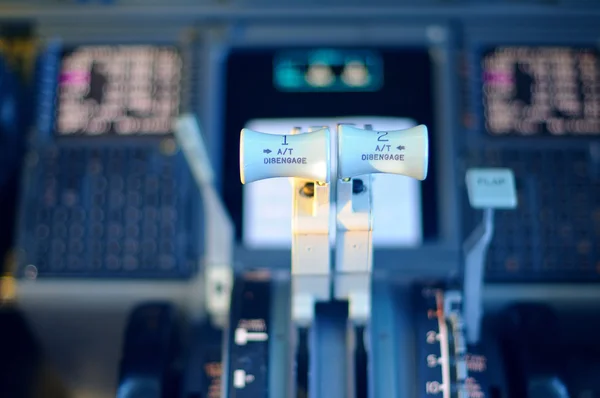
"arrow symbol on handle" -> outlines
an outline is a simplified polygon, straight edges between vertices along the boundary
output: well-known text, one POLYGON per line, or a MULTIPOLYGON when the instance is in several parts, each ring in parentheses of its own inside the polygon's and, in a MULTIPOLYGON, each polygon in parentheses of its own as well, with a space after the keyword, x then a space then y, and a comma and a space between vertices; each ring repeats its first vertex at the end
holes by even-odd
POLYGON ((405 146, 401 145, 396 148, 401 151, 404 150, 405 150, 405 146))
POLYGON ((263 152, 264 153, 268 154, 272 152, 270 149, 264 149, 263 152))

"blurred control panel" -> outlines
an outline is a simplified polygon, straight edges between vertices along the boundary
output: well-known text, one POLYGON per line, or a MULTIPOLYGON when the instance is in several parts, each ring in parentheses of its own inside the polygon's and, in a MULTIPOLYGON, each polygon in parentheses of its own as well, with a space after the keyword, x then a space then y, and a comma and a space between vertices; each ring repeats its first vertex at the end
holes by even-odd
POLYGON ((180 108, 180 90, 183 62, 176 47, 134 45, 51 47, 41 58, 43 84, 54 88, 43 92, 39 99, 40 120, 47 116, 54 121, 50 137, 37 137, 26 162, 23 191, 20 203, 21 218, 19 225, 19 268, 22 275, 29 278, 46 277, 179 278, 192 276, 197 269, 202 247, 201 215, 199 193, 188 166, 172 134, 175 120, 180 108))
MULTIPOLYGON (((471 167, 510 167, 515 173, 519 202, 515 212, 497 212, 497 228, 488 257, 486 277, 489 282, 600 282, 600 56, 595 7, 587 14, 574 8, 565 17, 564 32, 538 18, 534 8, 521 11, 531 30, 506 23, 489 8, 468 9, 459 4, 453 9, 440 5, 436 13, 457 19, 456 26, 444 25, 423 8, 375 10, 362 15, 362 7, 333 14, 330 22, 312 20, 299 12, 295 25, 261 23, 248 13, 248 25, 241 24, 223 8, 223 36, 216 37, 207 26, 190 22, 188 17, 203 15, 199 7, 164 9, 166 21, 158 34, 116 22, 114 33, 103 35, 82 22, 75 27, 43 23, 45 17, 31 14, 31 24, 38 23, 37 71, 33 87, 36 117, 23 170, 16 238, 19 272, 26 277, 188 278, 195 273, 204 250, 204 209, 201 194, 173 134, 174 122, 183 111, 196 114, 207 144, 207 151, 221 198, 235 229, 235 262, 242 268, 286 268, 289 261, 291 213, 289 181, 280 179, 243 186, 239 182, 239 132, 246 127, 269 133, 285 133, 294 127, 334 126, 336 122, 372 124, 374 128, 390 130, 425 124, 430 133, 429 177, 421 183, 394 176, 374 176, 374 266, 394 271, 404 263, 418 279, 425 268, 437 276, 460 275, 460 246, 481 220, 481 213, 467 204, 464 174, 471 167), (461 56, 467 61, 468 73, 460 74, 461 56), (469 117, 462 125, 458 119, 461 112, 469 117), (463 98, 461 87, 466 87, 470 98, 463 98)), ((98 7, 98 22, 111 13, 119 15, 120 5, 98 7)), ((138 9, 150 21, 161 20, 150 5, 150 14, 138 9)))
POLYGON ((600 134, 600 51, 594 48, 560 47, 526 47, 500 47, 486 52, 482 60, 483 100, 485 111, 486 130, 490 135, 547 136, 591 136, 600 134))
POLYGON ((274 60, 274 82, 277 88, 283 91, 373 91, 378 90, 383 84, 383 64, 378 52, 350 50, 321 49, 319 50, 308 50, 285 51, 277 55, 274 60))
POLYGON ((56 133, 60 135, 80 134, 93 136, 109 134, 123 135, 140 134, 166 134, 172 131, 173 121, 179 110, 182 61, 178 51, 174 48, 146 46, 92 46, 75 48, 66 51, 63 55, 58 88, 56 133))
MULTIPOLYGON (((500 212, 497 218, 497 228, 487 261, 487 277, 490 281, 553 282, 596 282, 600 280, 600 152, 597 136, 600 132, 600 54, 596 48, 583 46, 501 46, 483 51, 474 70, 478 75, 475 100, 480 102, 481 119, 485 122, 475 131, 479 138, 466 144, 459 173, 463 173, 468 167, 507 167, 513 169, 517 182, 518 206, 515 212, 500 212)), ((465 199, 463 210, 465 217, 465 235, 473 229, 480 215, 469 207, 465 199)))

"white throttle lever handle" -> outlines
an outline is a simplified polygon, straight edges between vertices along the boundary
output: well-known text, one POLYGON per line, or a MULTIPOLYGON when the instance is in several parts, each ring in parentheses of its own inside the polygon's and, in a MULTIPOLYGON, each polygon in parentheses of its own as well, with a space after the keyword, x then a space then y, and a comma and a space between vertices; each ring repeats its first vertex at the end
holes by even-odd
POLYGON ((409 129, 390 131, 377 131, 361 129, 350 125, 339 124, 338 129, 338 178, 343 179, 368 174, 381 173, 402 175, 421 180, 426 179, 428 168, 428 131, 426 126, 420 125, 409 129))
POLYGON ((312 132, 290 135, 279 135, 263 133, 247 129, 242 129, 240 137, 240 174, 242 184, 250 183, 255 181, 280 177, 293 177, 325 183, 330 183, 330 132, 328 128, 323 128, 312 132))

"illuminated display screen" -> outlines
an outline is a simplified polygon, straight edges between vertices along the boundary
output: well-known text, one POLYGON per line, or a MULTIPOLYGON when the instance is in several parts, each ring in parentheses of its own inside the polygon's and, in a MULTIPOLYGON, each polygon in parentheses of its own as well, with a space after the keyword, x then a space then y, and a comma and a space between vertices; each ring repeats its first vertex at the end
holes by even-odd
POLYGON ((382 60, 377 52, 360 50, 322 49, 318 50, 307 50, 285 51, 275 56, 273 77, 275 86, 281 91, 337 91, 341 92, 354 91, 375 91, 381 88, 383 80, 382 60))
POLYGON ((560 47, 499 47, 485 53, 482 61, 483 97, 486 131, 492 135, 545 136, 579 136, 600 134, 600 53, 595 49, 560 47))
MULTIPOLYGON (((373 206, 373 244, 377 247, 399 247, 420 245, 422 237, 421 212, 421 190, 419 181, 399 175, 375 174, 373 178, 372 194, 373 206)), ((291 179, 281 178, 254 182, 243 186, 244 220, 243 240, 246 247, 255 248, 291 248, 292 204, 291 179)), ((274 119, 252 120, 247 124, 247 128, 265 133, 280 134, 287 132, 291 126, 300 127, 305 131, 314 126, 329 126, 333 132, 337 123, 353 123, 358 126, 371 124, 374 130, 387 131, 413 127, 417 124, 411 119, 371 117, 333 117, 309 119, 274 119)), ((331 136, 332 159, 337 151, 334 135, 331 136)), ((335 225, 335 204, 332 204, 330 225, 335 225)), ((335 228, 330 233, 332 246, 335 241, 335 228)))
POLYGON ((109 135, 169 134, 172 130, 173 122, 179 111, 182 61, 178 51, 172 47, 162 47, 139 45, 130 46, 83 46, 67 51, 63 54, 60 71, 57 98, 56 133, 60 135, 109 135))

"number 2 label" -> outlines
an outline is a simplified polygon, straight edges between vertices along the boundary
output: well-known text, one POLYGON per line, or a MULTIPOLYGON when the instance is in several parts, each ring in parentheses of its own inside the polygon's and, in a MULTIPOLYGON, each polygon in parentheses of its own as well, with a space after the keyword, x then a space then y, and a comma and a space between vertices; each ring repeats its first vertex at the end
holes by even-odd
POLYGON ((389 132, 385 131, 379 131, 377 132, 378 136, 378 142, 388 142, 389 140, 388 138, 384 138, 388 135, 389 132))

